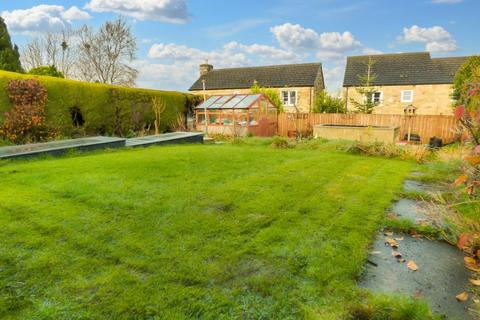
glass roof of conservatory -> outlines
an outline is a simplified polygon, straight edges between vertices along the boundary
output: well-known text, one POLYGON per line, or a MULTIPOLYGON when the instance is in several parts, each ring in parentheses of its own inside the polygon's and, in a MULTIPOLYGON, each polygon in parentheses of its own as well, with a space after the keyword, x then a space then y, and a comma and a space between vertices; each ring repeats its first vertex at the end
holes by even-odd
POLYGON ((241 95, 220 95, 212 96, 204 102, 195 108, 196 109, 247 109, 259 99, 263 95, 259 94, 245 94, 241 95))

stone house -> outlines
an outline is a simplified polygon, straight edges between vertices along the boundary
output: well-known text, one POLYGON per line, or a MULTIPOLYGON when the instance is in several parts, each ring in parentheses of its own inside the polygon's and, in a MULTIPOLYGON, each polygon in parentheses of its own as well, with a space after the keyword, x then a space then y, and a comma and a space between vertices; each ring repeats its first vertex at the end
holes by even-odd
POLYGON ((207 98, 214 95, 248 94, 255 82, 262 87, 276 88, 283 103, 285 111, 294 113, 296 105, 300 112, 311 112, 314 106, 315 94, 325 88, 321 63, 313 63, 250 67, 218 69, 214 69, 212 65, 205 63, 200 66, 200 76, 196 82, 192 85, 189 91, 194 94, 203 95, 203 84, 205 84, 205 90, 207 98))
POLYGON ((449 115, 453 113, 451 96, 454 77, 461 65, 466 61, 467 57, 432 58, 428 52, 413 53, 387 54, 348 57, 343 85, 343 95, 347 103, 347 110, 354 111, 353 101, 361 102, 368 98, 377 103, 373 113, 382 114, 403 114, 405 107, 412 105, 417 108, 416 113, 426 115, 449 115), (365 83, 359 78, 368 74, 368 65, 370 65, 371 75, 376 75, 373 84, 375 91, 371 97, 365 97, 356 90, 365 83))

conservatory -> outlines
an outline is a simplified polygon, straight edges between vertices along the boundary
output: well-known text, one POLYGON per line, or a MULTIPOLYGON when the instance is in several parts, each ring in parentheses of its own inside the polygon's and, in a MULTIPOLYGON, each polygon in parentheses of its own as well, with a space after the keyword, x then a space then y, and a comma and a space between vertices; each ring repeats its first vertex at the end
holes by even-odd
POLYGON ((203 131, 210 135, 243 136, 249 135, 260 136, 272 136, 276 134, 277 130, 277 108, 267 97, 261 94, 238 94, 234 95, 215 95, 210 97, 201 104, 196 107, 196 124, 197 130, 203 131))

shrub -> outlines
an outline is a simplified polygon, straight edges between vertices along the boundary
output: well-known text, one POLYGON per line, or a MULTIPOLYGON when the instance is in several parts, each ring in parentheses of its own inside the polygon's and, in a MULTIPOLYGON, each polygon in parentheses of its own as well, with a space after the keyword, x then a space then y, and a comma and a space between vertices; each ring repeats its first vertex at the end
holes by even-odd
MULTIPOLYGON (((58 129, 61 134, 67 136, 80 132, 86 135, 120 134, 124 136, 139 132, 146 128, 154 128, 154 114, 152 108, 152 97, 161 97, 168 106, 162 115, 162 122, 159 130, 163 132, 168 131, 184 111, 189 95, 177 92, 130 88, 94 83, 89 83, 50 77, 36 76, 0 71, 0 88, 5 87, 11 79, 35 79, 48 91, 48 100, 45 106, 45 117, 46 123, 58 129), (76 121, 81 116, 82 122, 76 121)), ((4 118, 5 112, 9 111, 12 107, 6 91, 0 89, 0 124, 4 118)))
POLYGON ((295 146, 295 144, 291 144, 289 140, 286 138, 279 136, 275 136, 272 140, 271 147, 279 149, 283 149, 294 148, 295 146))
POLYGON ((279 94, 277 90, 272 88, 260 87, 257 82, 255 82, 251 89, 252 94, 257 94, 259 93, 265 95, 277 108, 278 112, 283 112, 283 104, 280 98, 279 94))
POLYGON ((30 69, 28 73, 34 75, 48 76, 60 78, 65 78, 64 74, 62 72, 58 71, 56 67, 53 65, 51 66, 42 66, 35 68, 30 69))
POLYGON ((6 87, 10 100, 14 107, 5 113, 5 119, 1 131, 3 137, 15 143, 27 143, 45 140, 51 137, 55 136, 54 130, 50 130, 45 123, 45 106, 47 99, 47 94, 44 87, 34 79, 28 80, 11 80, 6 87))
POLYGON ((346 113, 346 106, 344 101, 340 98, 335 98, 330 96, 324 89, 316 94, 315 99, 313 112, 318 113, 346 113))

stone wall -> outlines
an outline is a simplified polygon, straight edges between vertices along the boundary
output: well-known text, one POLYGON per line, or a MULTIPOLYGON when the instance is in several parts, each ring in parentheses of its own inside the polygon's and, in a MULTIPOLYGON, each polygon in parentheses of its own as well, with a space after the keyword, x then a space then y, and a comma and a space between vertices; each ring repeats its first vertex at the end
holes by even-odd
MULTIPOLYGON (((314 100, 315 89, 312 87, 290 87, 286 88, 275 88, 280 96, 281 91, 288 90, 293 90, 297 91, 297 106, 300 112, 311 112, 313 108, 314 100)), ((249 94, 251 93, 250 89, 223 89, 221 90, 206 90, 207 98, 208 96, 217 95, 243 94, 249 94)), ((286 112, 295 112, 295 109, 292 107, 284 107, 286 112)), ((204 91, 191 91, 191 93, 202 96, 204 91)))
MULTIPOLYGON (((421 85, 399 86, 377 86, 377 90, 383 92, 383 101, 374 109, 374 113, 379 114, 404 114, 403 109, 407 106, 413 104, 417 109, 417 114, 426 115, 453 115, 451 95, 452 91, 452 85, 448 84, 442 84, 440 85, 421 85), (413 102, 405 103, 401 102, 401 90, 413 90, 413 102)), ((354 106, 351 102, 350 99, 360 102, 364 99, 357 91, 356 88, 351 87, 349 88, 343 88, 343 95, 347 100, 347 107, 349 111, 354 111, 354 106)))

